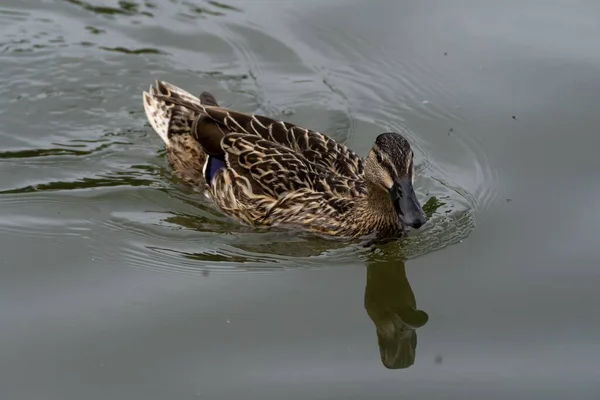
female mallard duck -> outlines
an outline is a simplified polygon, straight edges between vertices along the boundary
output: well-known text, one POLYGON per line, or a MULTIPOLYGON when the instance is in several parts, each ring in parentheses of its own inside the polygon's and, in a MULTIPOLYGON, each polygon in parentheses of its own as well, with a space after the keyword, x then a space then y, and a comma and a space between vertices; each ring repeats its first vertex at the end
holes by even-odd
POLYGON ((414 172, 413 153, 407 140, 398 133, 384 133, 378 136, 373 147, 364 160, 346 147, 323 134, 262 116, 240 113, 220 107, 213 96, 206 92, 197 97, 169 83, 158 81, 143 96, 145 112, 152 127, 165 143, 169 162, 176 175, 190 186, 203 190, 224 213, 242 222, 255 226, 292 226, 334 236, 357 237, 374 234, 378 237, 390 238, 402 236, 405 227, 419 228, 428 221, 413 189, 414 172))

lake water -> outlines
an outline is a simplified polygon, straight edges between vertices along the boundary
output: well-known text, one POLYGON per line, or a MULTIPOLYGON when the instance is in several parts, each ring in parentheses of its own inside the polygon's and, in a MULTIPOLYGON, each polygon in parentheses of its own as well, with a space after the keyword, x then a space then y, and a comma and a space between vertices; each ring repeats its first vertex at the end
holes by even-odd
POLYGON ((596 399, 600 397, 600 254, 600 178, 600 43, 600 3, 591 1, 312 1, 4 0, 0 6, 0 306, 0 392, 2 399, 443 399, 596 399), (147 126, 140 96, 155 79, 164 79, 195 93, 210 90, 225 107, 268 115, 326 132, 364 156, 381 131, 403 132, 413 144, 418 167, 417 190, 432 220, 405 240, 370 249, 359 244, 321 240, 293 233, 260 233, 230 222, 177 182, 169 172, 160 138, 147 126))

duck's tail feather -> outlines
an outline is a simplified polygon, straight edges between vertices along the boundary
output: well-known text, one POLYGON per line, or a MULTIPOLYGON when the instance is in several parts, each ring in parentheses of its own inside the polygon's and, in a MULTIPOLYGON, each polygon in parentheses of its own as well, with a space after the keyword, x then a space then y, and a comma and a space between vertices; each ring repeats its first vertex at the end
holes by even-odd
POLYGON ((163 81, 156 81, 154 85, 150 87, 148 92, 143 91, 143 102, 146 115, 151 126, 162 139, 168 147, 170 144, 170 138, 175 135, 189 134, 193 123, 198 115, 198 105, 218 106, 217 102, 213 95, 207 92, 203 92, 199 98, 178 87, 163 81))
POLYGON ((211 93, 207 92, 202 92, 200 96, 200 100, 202 105, 219 107, 219 105, 216 100, 214 96, 211 93))

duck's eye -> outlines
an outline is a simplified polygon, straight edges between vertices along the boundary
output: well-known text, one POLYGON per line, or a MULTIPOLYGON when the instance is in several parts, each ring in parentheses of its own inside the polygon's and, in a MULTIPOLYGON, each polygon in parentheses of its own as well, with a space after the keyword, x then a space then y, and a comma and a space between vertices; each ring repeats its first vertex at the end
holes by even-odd
POLYGON ((376 153, 376 158, 379 163, 383 163, 383 158, 381 154, 380 153, 376 153))

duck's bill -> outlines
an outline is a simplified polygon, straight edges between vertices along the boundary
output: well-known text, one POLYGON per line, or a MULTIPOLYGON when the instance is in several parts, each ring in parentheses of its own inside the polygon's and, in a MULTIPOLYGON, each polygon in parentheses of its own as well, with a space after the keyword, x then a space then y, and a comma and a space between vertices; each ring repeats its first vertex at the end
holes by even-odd
POLYGON ((380 352, 381 360, 384 366, 389 369, 405 369, 410 367, 414 364, 415 360, 417 341, 417 335, 414 329, 399 327, 395 327, 389 332, 377 330, 378 341, 380 352))
POLYGON ((417 230, 427 222, 427 218, 417 198, 411 181, 407 179, 400 179, 395 182, 390 191, 390 193, 395 209, 404 225, 409 226, 417 230))

